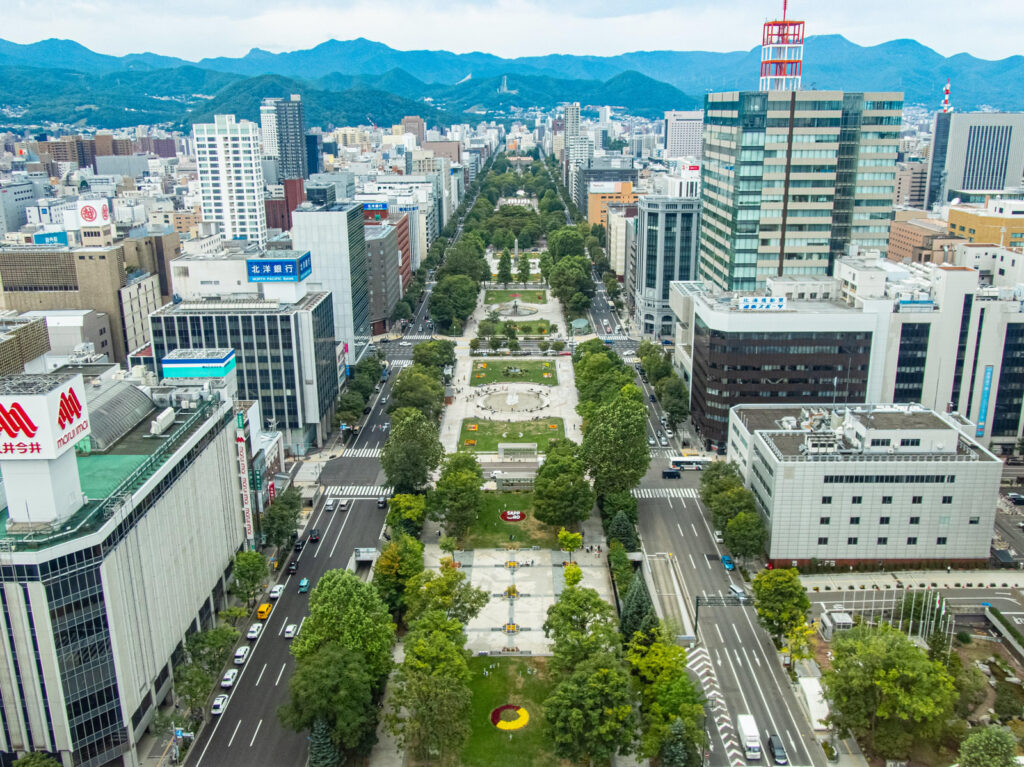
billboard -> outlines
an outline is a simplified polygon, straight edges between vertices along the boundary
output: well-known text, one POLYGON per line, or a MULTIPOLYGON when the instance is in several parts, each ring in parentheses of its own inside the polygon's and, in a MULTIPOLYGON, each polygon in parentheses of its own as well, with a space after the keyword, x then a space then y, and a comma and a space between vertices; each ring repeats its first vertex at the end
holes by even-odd
POLYGON ((363 209, 367 211, 384 211, 388 209, 388 203, 384 202, 369 202, 363 204, 363 209))
POLYGON ((247 259, 247 274, 249 283, 300 282, 311 275, 311 254, 307 252, 296 258, 265 258, 247 259))
POLYGON ((745 311, 773 311, 784 310, 786 307, 786 298, 783 296, 779 297, 773 296, 746 296, 738 298, 738 309, 745 311))
POLYGON ((976 428, 976 437, 984 437, 987 424, 987 418, 993 378, 993 365, 987 365, 984 370, 983 383, 979 412, 976 428))
POLYGON ((67 231, 60 231, 58 232, 43 232, 33 234, 33 244, 68 246, 69 243, 67 231))
POLYGON ((110 213, 107 200, 79 200, 77 209, 79 221, 81 226, 98 226, 110 224, 110 213))
POLYGON ((83 379, 81 375, 76 375, 47 392, 36 394, 9 394, 0 396, 0 461, 15 460, 50 460, 58 458, 91 432, 83 379))

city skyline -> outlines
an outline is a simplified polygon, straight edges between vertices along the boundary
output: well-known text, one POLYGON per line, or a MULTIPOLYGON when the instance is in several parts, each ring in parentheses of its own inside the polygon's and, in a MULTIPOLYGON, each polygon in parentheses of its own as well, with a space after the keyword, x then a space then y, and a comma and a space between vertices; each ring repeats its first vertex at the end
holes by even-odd
MULTIPOLYGON (((372 38, 401 50, 448 50, 458 53, 481 51, 505 57, 557 54, 611 55, 642 50, 748 51, 758 43, 761 22, 781 15, 782 3, 747 0, 727 0, 710 7, 695 1, 654 0, 639 11, 608 2, 562 4, 557 11, 532 2, 513 6, 505 2, 463 2, 439 15, 435 6, 416 0, 403 8, 403 24, 380 25, 380 6, 360 1, 341 9, 318 0, 286 8, 260 0, 243 4, 233 0, 215 0, 209 3, 184 2, 156 9, 116 0, 88 3, 64 0, 43 6, 18 1, 2 36, 11 42, 29 43, 54 37, 72 39, 99 52, 115 55, 146 51, 196 60, 211 56, 241 56, 254 47, 274 52, 311 48, 328 39, 372 38), (127 25, 135 30, 130 37, 120 33, 127 25), (196 25, 197 13, 201 13, 208 23, 196 25), (110 17, 117 17, 122 23, 111 26, 110 17), (575 33, 565 36, 567 26, 575 33)), ((900 17, 892 18, 890 6, 879 0, 867 0, 855 6, 798 2, 790 4, 789 17, 808 20, 808 35, 841 34, 861 46, 910 37, 946 56, 962 53, 993 60, 1019 54, 1016 38, 1001 32, 1024 23, 1024 6, 1003 0, 981 0, 973 4, 970 26, 946 24, 952 3, 944 8, 918 0, 902 3, 900 17)))

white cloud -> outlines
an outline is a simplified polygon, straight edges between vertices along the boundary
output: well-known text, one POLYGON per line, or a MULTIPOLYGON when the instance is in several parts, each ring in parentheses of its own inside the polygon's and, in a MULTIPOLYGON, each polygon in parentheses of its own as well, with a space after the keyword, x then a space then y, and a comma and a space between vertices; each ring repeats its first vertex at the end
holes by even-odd
MULTIPOLYGON (((759 42, 763 20, 782 11, 779 0, 650 0, 624 3, 619 0, 563 0, 557 4, 538 0, 456 0, 451 4, 413 0, 390 4, 367 0, 305 0, 284 4, 274 0, 177 0, 171 4, 131 0, 9 0, 0 37, 22 43, 52 37, 72 38, 95 50, 115 54, 149 51, 196 60, 208 56, 240 56, 253 46, 278 51, 312 47, 328 38, 347 39, 362 36, 402 49, 445 49, 460 52, 479 50, 509 57, 553 53, 607 55, 636 50, 749 50, 759 42)), ((829 0, 793 0, 789 16, 806 20, 808 34, 842 34, 858 44, 871 45, 897 38, 914 38, 946 55, 965 52, 988 59, 1016 54, 1021 37, 1012 31, 1024 28, 1024 4, 1015 0, 973 0, 969 10, 951 0, 861 0, 856 4, 829 0)))

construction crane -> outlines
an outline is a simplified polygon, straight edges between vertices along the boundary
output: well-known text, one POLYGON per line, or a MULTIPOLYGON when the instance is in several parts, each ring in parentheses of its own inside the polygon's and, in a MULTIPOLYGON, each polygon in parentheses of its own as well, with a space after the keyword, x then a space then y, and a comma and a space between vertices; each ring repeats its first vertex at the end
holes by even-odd
POLYGON ((374 121, 372 115, 368 113, 367 115, 366 113, 366 118, 369 122, 374 130, 377 130, 378 128, 377 124, 374 121))

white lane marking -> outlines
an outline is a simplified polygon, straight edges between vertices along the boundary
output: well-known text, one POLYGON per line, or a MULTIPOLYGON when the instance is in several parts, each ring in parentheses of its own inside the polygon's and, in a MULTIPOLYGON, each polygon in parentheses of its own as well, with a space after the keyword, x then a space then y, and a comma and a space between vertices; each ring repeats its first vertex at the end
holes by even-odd
POLYGON ((670 496, 667 500, 670 507, 670 508, 674 508, 674 505, 672 500, 670 496))
POLYGON ((253 745, 261 725, 263 720, 261 719, 257 725, 252 738, 250 742, 250 747, 254 746, 253 745))
POLYGON ((282 622, 281 627, 278 632, 278 636, 281 636, 288 623, 288 617, 286 616, 282 622))
MULTIPOLYGON (((321 540, 325 540, 333 522, 337 515, 337 513, 332 513, 325 529, 321 533, 321 540)), ((314 558, 318 557, 321 547, 318 542, 316 545, 316 550, 313 554, 314 558)), ((347 519, 347 512, 346 514, 346 521, 347 519)))
POLYGON ((267 665, 266 662, 261 669, 260 673, 255 683, 255 686, 258 686, 266 669, 267 665))
POLYGON ((282 665, 281 670, 280 670, 276 680, 275 681, 275 686, 278 686, 279 683, 286 667, 286 663, 282 665))
POLYGON ((241 723, 241 719, 239 719, 234 730, 230 739, 227 745, 230 748, 236 735, 241 723))
POLYGON ((355 512, 356 502, 355 504, 354 500, 349 511, 345 513, 345 518, 339 530, 338 535, 330 551, 330 557, 333 559, 336 547, 343 533, 345 527, 348 521, 355 512))
POLYGON ((682 530, 681 526, 678 522, 677 524, 677 528, 679 532, 680 536, 680 537, 685 539, 685 535, 682 530))
POLYGON ((695 569, 696 565, 694 560, 692 554, 688 554, 689 558, 691 562, 691 566, 695 569))
POLYGON ((720 643, 724 644, 724 638, 722 634, 718 625, 714 624, 715 629, 718 634, 720 643))
POLYGON ((697 536, 697 531, 695 526, 691 521, 691 526, 695 539, 697 536))

